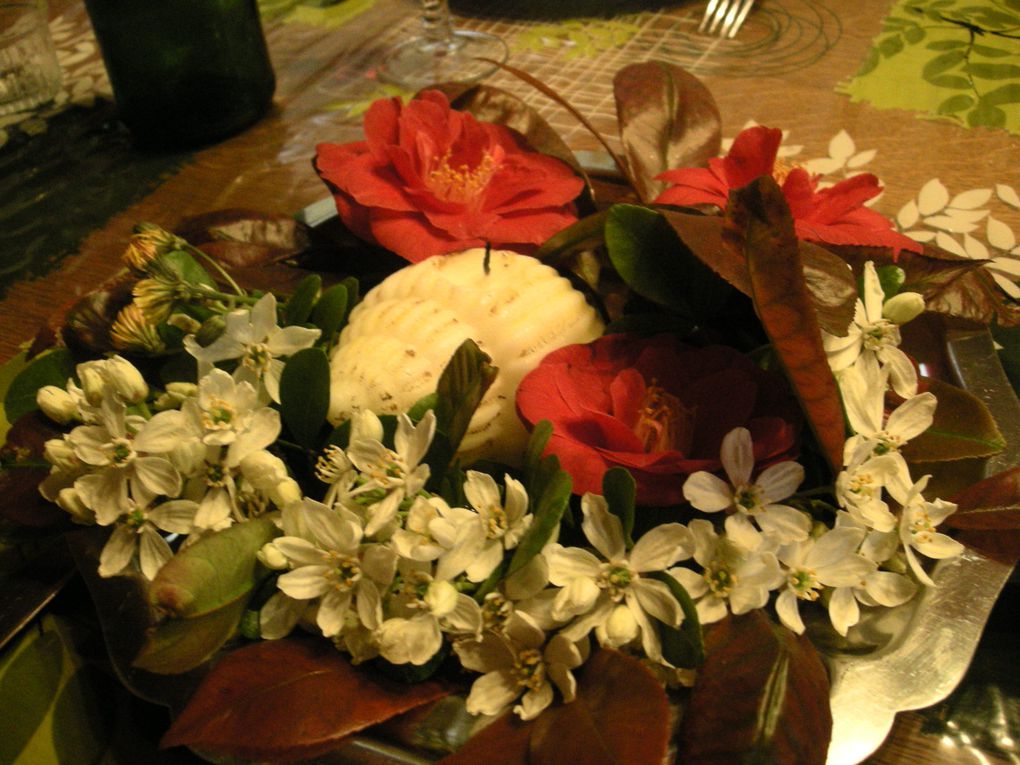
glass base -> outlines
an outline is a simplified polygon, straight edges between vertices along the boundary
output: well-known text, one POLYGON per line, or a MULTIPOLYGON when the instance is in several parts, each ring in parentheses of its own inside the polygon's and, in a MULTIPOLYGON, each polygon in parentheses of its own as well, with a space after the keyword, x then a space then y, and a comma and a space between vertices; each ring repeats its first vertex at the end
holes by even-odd
POLYGON ((454 30, 449 40, 437 41, 422 37, 415 37, 401 44, 389 53, 380 68, 379 75, 381 79, 414 90, 446 82, 468 83, 478 80, 494 72, 497 68, 496 64, 478 59, 488 59, 502 63, 506 61, 508 54, 507 46, 499 37, 485 33, 465 30, 454 30))

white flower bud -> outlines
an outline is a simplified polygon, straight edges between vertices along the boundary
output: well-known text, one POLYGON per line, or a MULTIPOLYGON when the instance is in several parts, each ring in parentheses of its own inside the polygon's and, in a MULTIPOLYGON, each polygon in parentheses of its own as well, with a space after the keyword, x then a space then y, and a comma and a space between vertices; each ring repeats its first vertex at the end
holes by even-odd
POLYGON ((108 381, 122 400, 128 403, 135 404, 142 402, 148 397, 148 386, 139 370, 127 360, 116 355, 106 361, 104 371, 108 381))
POLYGON ((920 315, 925 309, 924 298, 917 292, 903 292, 894 296, 883 304, 883 317, 898 325, 905 324, 920 315))
POLYGON ((56 498, 56 504, 64 510, 70 515, 73 522, 85 525, 90 525, 95 523, 95 513, 85 505, 77 491, 71 487, 61 489, 56 498))
POLYGON ((80 381, 82 390, 88 403, 94 406, 99 406, 102 402, 107 383, 103 370, 104 360, 84 362, 77 366, 77 375, 80 381))
POLYGON ((287 468, 283 460, 266 450, 260 450, 248 455, 240 461, 240 468, 243 475, 255 489, 262 491, 269 491, 288 478, 287 468))
POLYGON ((36 396, 36 402, 44 414, 52 420, 60 424, 65 425, 76 419, 78 415, 78 409, 74 399, 67 390, 51 385, 47 385, 38 390, 36 396))
POLYGON ((44 458, 62 472, 75 472, 83 465, 76 454, 72 445, 62 438, 48 439, 44 445, 44 458))
POLYGON ((433 581, 429 585, 423 599, 434 617, 442 617, 451 613, 456 608, 458 596, 457 590, 449 581, 433 581))
POLYGON ((293 478, 286 478, 274 487, 268 490, 269 499, 278 507, 283 508, 289 507, 295 503, 300 503, 304 500, 300 486, 293 478))
POLYGON ((619 647, 629 643, 638 637, 639 627, 633 614, 628 606, 621 604, 614 608, 604 625, 607 641, 611 647, 619 647))
POLYGON ((274 543, 270 542, 262 547, 256 554, 259 561, 265 566, 270 569, 277 570, 282 570, 287 569, 289 565, 287 557, 276 547, 274 543))
POLYGON ((350 442, 352 443, 357 440, 362 439, 366 439, 378 441, 382 441, 383 437, 383 426, 378 416, 370 410, 364 409, 353 411, 351 418, 351 423, 350 442))

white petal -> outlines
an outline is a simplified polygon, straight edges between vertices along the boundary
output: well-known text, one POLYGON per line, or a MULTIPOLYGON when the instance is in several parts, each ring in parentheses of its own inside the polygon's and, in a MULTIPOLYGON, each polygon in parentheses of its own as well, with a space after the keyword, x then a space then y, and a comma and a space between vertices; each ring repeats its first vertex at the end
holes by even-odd
POLYGON ((563 586, 577 578, 595 579, 601 570, 601 563, 593 554, 580 548, 565 548, 558 545, 547 550, 545 554, 549 568, 549 581, 556 586, 563 586))
POLYGON ((761 490, 762 502, 767 504, 785 499, 793 494, 804 480, 804 469, 799 463, 792 461, 785 461, 771 465, 763 471, 756 481, 761 490))
POLYGON ((733 491, 730 485, 716 476, 705 471, 697 471, 689 476, 685 482, 682 489, 685 499, 697 509, 703 512, 718 512, 733 505, 733 491))
POLYGON ((442 635, 436 620, 426 615, 422 615, 409 619, 388 619, 377 630, 380 654, 392 663, 399 664, 410 663, 417 666, 423 665, 437 653, 442 645, 442 635))
POLYGON ((907 577, 893 572, 877 571, 869 575, 866 580, 865 590, 868 595, 881 605, 888 607, 898 606, 912 598, 918 587, 907 577))
POLYGON ((198 507, 197 503, 187 500, 172 500, 159 505, 149 513, 148 517, 151 522, 164 531, 175 533, 186 534, 191 532, 198 507))
POLYGON ((591 578, 583 577, 574 577, 557 593, 553 606, 552 614, 555 619, 564 620, 589 612, 596 602, 602 591, 591 578))
POLYGON ((164 564, 174 556, 165 539, 151 526, 147 524, 141 530, 139 537, 139 559, 140 567, 144 576, 151 581, 157 574, 164 564))
POLYGON ((719 621, 727 616, 729 612, 725 601, 713 595, 710 595, 698 601, 696 605, 699 621, 702 625, 709 624, 719 621))
POLYGON ((100 558, 98 572, 101 577, 111 577, 121 573, 132 561, 136 547, 136 534, 131 527, 124 525, 119 525, 113 531, 100 554, 100 558))
POLYGON ((308 605, 303 601, 293 599, 280 592, 275 592, 259 612, 260 632, 261 637, 268 640, 283 638, 292 631, 308 605))
POLYGON ((515 706, 514 711, 524 721, 532 720, 548 707, 552 702, 554 694, 550 683, 543 683, 538 689, 530 690, 524 694, 519 705, 515 706))
POLYGON ((811 525, 810 518, 804 513, 786 505, 767 505, 756 517, 764 532, 773 536, 780 542, 786 542, 806 539, 810 531, 811 525))
POLYGON ((181 477, 170 461, 161 457, 149 456, 135 458, 133 465, 135 473, 141 483, 148 489, 156 495, 177 496, 181 489, 181 477))
POLYGON ((609 512, 607 502, 602 496, 587 493, 582 497, 581 506, 584 517, 582 527, 587 538, 598 551, 609 561, 615 561, 621 559, 625 553, 625 545, 621 521, 619 517, 609 512))
POLYGON ((930 538, 923 542, 915 543, 914 546, 917 550, 929 558, 940 559, 955 557, 961 554, 964 550, 964 546, 959 542, 941 533, 930 534, 930 538))
POLYGON ((327 566, 303 566, 282 575, 277 581, 277 587, 291 597, 304 600, 318 597, 330 590, 329 583, 327 577, 329 570, 327 566))
POLYGON ((890 416, 886 426, 886 431, 907 440, 912 439, 926 430, 932 423, 937 402, 935 396, 928 392, 924 392, 909 399, 895 409, 890 416))
POLYGON ((839 587, 833 591, 828 608, 831 623, 839 634, 846 636, 849 628, 858 622, 860 617, 860 610, 851 587, 839 587))
POLYGON ((298 351, 312 346, 321 334, 321 330, 296 326, 289 326, 270 333, 267 344, 268 350, 275 356, 290 356, 298 351))
POLYGON ((721 446, 721 460, 726 473, 732 485, 737 486, 749 483, 754 464, 753 447, 750 431, 745 428, 735 428, 724 436, 721 446))
POLYGON ((631 584, 631 588, 638 603, 643 610, 660 621, 672 627, 677 627, 683 621, 683 614, 679 604, 665 583, 655 580, 642 578, 631 584))
POLYGON ((504 709, 516 699, 519 692, 519 688, 513 675, 510 671, 488 672, 473 683, 466 701, 466 711, 473 715, 495 715, 504 709))
POLYGON ((689 529, 678 522, 660 525, 651 529, 636 542, 629 555, 630 564, 637 572, 662 571, 680 560, 690 558, 694 550, 694 539, 689 529))
POLYGON ((786 588, 778 597, 775 605, 777 613, 782 623, 789 629, 798 634, 803 634, 805 627, 799 613, 798 600, 792 590, 786 588))
POLYGON ((179 410, 171 410, 158 413, 150 420, 134 438, 134 447, 139 451, 153 453, 168 453, 178 446, 183 435, 186 431, 185 417, 179 410))

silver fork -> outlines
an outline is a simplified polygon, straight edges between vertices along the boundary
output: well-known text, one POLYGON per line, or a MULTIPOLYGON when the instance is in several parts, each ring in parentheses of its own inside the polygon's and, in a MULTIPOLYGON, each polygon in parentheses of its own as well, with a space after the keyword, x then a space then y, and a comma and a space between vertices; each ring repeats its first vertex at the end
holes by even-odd
POLYGON ((703 17, 697 31, 701 33, 726 38, 733 38, 744 22, 754 3, 754 0, 709 0, 703 17))

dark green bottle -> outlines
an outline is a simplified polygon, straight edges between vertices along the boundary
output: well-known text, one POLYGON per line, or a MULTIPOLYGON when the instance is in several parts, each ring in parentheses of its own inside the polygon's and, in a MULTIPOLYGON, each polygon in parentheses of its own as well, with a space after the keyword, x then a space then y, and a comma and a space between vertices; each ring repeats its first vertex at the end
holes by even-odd
POLYGON ((147 148, 183 148, 208 144, 235 134, 259 119, 270 107, 276 79, 267 52, 256 0, 84 0, 101 49, 121 118, 131 131, 137 145, 147 148))

